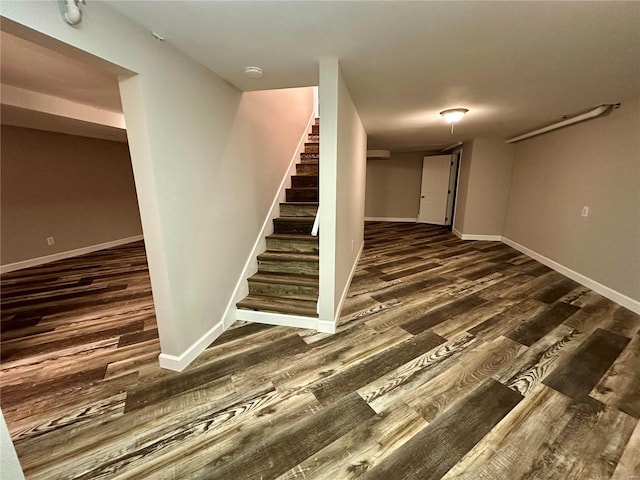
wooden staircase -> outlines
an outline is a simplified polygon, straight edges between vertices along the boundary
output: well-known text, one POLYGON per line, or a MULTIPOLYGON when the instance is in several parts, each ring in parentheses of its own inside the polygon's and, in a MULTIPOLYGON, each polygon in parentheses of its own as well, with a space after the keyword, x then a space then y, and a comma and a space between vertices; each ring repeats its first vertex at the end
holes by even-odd
POLYGON ((296 174, 291 176, 291 188, 286 188, 286 202, 280 204, 280 217, 273 219, 274 233, 266 237, 267 250, 258 256, 258 273, 249 278, 249 295, 237 303, 237 309, 250 310, 317 318, 317 303, 319 287, 319 238, 311 233, 318 207, 319 195, 318 187, 319 151, 319 119, 316 120, 305 144, 304 152, 300 154, 300 162, 296 166, 296 174))

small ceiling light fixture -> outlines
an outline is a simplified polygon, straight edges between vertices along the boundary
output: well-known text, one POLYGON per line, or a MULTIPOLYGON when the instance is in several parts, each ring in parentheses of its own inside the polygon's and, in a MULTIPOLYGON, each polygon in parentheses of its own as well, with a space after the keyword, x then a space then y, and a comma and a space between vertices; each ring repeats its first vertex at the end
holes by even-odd
POLYGON ((254 79, 259 79, 263 78, 264 74, 264 72, 262 68, 254 66, 249 66, 244 68, 244 72, 247 77, 254 79))
POLYGON ((453 135, 454 127, 454 123, 460 121, 469 110, 465 108, 452 108, 454 109, 449 109, 441 111, 440 115, 444 117, 445 120, 451 124, 451 132, 453 135))

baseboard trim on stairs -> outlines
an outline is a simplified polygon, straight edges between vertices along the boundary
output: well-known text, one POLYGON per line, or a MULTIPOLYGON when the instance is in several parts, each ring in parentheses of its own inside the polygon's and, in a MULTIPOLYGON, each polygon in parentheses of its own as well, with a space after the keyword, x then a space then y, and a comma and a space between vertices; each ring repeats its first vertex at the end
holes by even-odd
POLYGON ((2 274, 48 263, 60 260, 71 258, 105 249, 123 245, 143 240, 143 234, 133 236, 102 243, 71 250, 54 254, 16 262, 0 266, 0 273, 2 274))
POLYGON ((640 301, 635 300, 582 274, 575 271, 547 257, 524 246, 506 237, 501 237, 502 242, 560 273, 585 286, 605 297, 613 301, 640 315, 640 301))
POLYGON ((224 332, 225 328, 223 320, 221 320, 213 327, 197 340, 179 356, 162 353, 159 356, 159 363, 161 368, 179 372, 183 370, 203 351, 217 338, 224 332))
POLYGON ((241 309, 237 309, 236 316, 237 320, 247 321, 266 324, 309 329, 317 329, 318 318, 279 313, 258 311, 241 309))
POLYGON ((332 334, 336 332, 337 325, 340 317, 342 308, 345 301, 354 275, 361 256, 364 248, 364 241, 362 241, 356 256, 343 291, 340 298, 333 321, 323 320, 318 320, 318 324, 317 331, 323 333, 328 333, 332 334))
POLYGON ((318 320, 316 330, 320 333, 336 334, 336 323, 330 321, 318 320))
POLYGON ((279 187, 272 202, 270 209, 265 219, 252 249, 248 256, 241 274, 237 282, 223 316, 224 330, 236 321, 237 310, 236 303, 249 294, 248 278, 258 271, 257 255, 266 249, 266 236, 273 232, 273 219, 279 216, 280 203, 284 201, 286 188, 288 188, 291 176, 295 171, 296 160, 298 159, 301 152, 303 152, 308 133, 315 120, 315 115, 312 115, 309 120, 301 136, 296 149, 292 156, 289 166, 284 174, 279 187))
POLYGON ((407 222, 414 223, 418 220, 414 217, 409 218, 401 217, 365 217, 364 220, 367 221, 391 222, 407 222))

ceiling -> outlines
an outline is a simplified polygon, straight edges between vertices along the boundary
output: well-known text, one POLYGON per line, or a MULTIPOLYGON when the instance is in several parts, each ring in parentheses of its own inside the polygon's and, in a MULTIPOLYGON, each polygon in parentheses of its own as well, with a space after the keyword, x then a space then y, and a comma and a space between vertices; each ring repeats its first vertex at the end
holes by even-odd
MULTIPOLYGON (((0 30, 0 79, 3 84, 61 98, 108 111, 122 113, 117 76, 76 59, 12 35, 0 30)), ((0 117, 2 124, 88 137, 127 142, 126 131, 123 129, 29 109, 3 104, 0 117)))
POLYGON ((89 65, 81 61, 12 35, 0 30, 1 58, 0 56, 1 79, 3 84, 51 95, 115 112, 122 112, 117 76, 89 65))
POLYGON ((121 142, 125 143, 128 141, 125 129, 80 120, 76 119, 8 105, 1 105, 1 112, 2 124, 20 127, 54 132, 66 134, 121 142))
POLYGON ((337 57, 369 137, 369 147, 397 150, 430 150, 479 136, 506 138, 605 103, 620 102, 640 94, 640 2, 459 2, 245 1, 108 1, 109 5, 163 36, 169 42, 243 91, 313 85, 318 83, 318 61, 327 56, 337 57), (469 114, 457 125, 453 136, 438 112, 451 107, 468 107, 469 114), (259 65, 266 71, 263 80, 246 79, 241 70, 247 65, 259 65))

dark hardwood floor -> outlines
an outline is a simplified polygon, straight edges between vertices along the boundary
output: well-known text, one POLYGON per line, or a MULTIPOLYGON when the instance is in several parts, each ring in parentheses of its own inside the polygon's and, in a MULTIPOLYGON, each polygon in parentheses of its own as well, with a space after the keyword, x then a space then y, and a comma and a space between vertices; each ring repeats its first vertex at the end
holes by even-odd
POLYGON ((640 479, 640 317, 501 243, 463 242, 444 229, 425 225, 371 222, 366 225, 366 243, 335 335, 275 326, 236 323, 181 374, 158 368, 159 345, 143 244, 133 244, 2 276, 1 406, 28 479, 346 479, 640 479))

